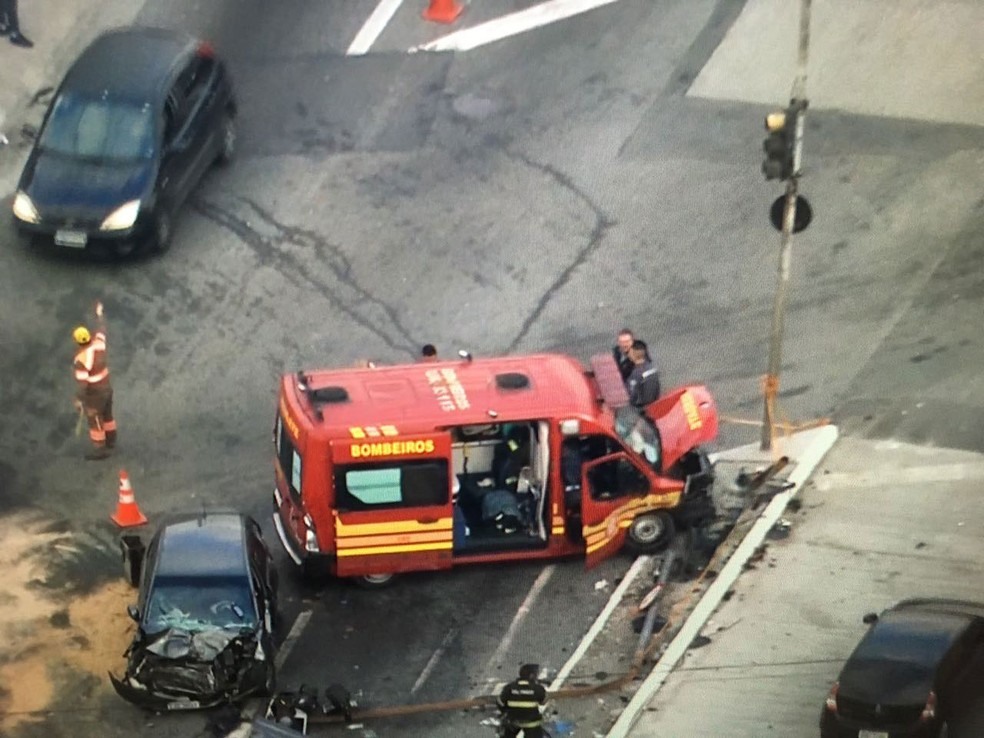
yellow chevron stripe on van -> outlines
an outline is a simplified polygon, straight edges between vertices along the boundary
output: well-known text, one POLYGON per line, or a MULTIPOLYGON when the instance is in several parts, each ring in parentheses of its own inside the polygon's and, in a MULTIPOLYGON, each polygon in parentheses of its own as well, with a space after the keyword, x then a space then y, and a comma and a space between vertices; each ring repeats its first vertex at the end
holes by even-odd
POLYGON ((347 524, 340 518, 336 518, 336 538, 373 535, 426 532, 435 531, 451 531, 453 526, 452 517, 438 519, 435 523, 421 523, 415 520, 409 520, 389 522, 347 524))
POLYGON ((373 555, 417 552, 422 551, 451 550, 452 546, 451 539, 445 542, 425 543, 410 545, 401 545, 343 549, 338 550, 336 555, 341 558, 345 557, 373 555))
POLYGON ((345 549, 363 547, 371 547, 387 545, 405 545, 430 542, 447 542, 452 541, 451 531, 431 531, 399 534, 368 536, 348 536, 344 538, 338 538, 336 542, 336 548, 345 549))
MULTIPOLYGON (((617 515, 619 527, 628 527, 632 519, 639 514, 664 509, 671 509, 679 504, 682 492, 673 492, 660 495, 651 495, 641 498, 632 499, 625 504, 614 510, 612 514, 617 515)), ((584 534, 585 538, 593 534, 606 531, 610 517, 597 524, 584 527, 584 534)))

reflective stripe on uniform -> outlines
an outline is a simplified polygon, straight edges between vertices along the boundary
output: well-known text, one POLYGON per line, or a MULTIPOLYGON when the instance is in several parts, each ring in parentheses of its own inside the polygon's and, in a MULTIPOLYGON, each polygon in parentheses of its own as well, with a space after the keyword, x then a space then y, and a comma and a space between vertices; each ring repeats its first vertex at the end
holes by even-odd
POLYGON ((538 708, 540 703, 533 701, 520 701, 508 700, 504 703, 507 707, 520 708, 538 708))
POLYGON ((96 333, 91 342, 75 355, 75 379, 80 382, 85 382, 91 385, 100 383, 109 377, 109 370, 105 360, 106 345, 105 334, 101 331, 96 333), (94 373, 97 352, 103 352, 103 367, 94 373))

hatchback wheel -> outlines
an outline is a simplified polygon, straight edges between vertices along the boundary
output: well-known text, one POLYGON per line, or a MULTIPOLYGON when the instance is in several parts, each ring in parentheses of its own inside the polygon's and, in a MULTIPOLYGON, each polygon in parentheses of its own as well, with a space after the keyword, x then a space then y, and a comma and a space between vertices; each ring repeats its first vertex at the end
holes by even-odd
POLYGON ((151 237, 151 245, 154 252, 161 253, 166 252, 170 247, 173 235, 171 218, 165 210, 161 210, 154 216, 153 227, 153 231, 151 237))
POLYGON ((231 161, 235 154, 237 142, 237 133, 235 121, 232 113, 228 112, 224 115, 221 130, 221 148, 217 159, 219 164, 227 164, 231 161))
POLYGON ((675 533, 675 527, 672 517, 664 511, 641 514, 633 520, 629 528, 626 546, 634 552, 648 554, 657 553, 665 549, 672 540, 675 533))

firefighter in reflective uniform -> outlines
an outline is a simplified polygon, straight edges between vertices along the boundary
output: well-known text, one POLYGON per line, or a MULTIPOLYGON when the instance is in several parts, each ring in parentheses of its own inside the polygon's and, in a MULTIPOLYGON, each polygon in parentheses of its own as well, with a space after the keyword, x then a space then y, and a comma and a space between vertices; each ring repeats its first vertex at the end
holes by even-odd
POLYGON ((517 738, 521 732, 524 738, 544 738, 542 711, 547 699, 546 689, 538 680, 539 666, 535 664, 525 664, 520 667, 519 678, 505 685, 499 695, 498 704, 503 714, 504 738, 517 738))
POLYGON ((93 449, 86 455, 86 459, 103 459, 108 457, 117 440, 117 427, 112 410, 113 391, 110 382, 110 374, 107 362, 107 351, 105 327, 101 302, 96 304, 96 314, 99 320, 99 328, 93 335, 86 326, 77 326, 73 332, 73 338, 79 347, 74 359, 74 376, 78 387, 75 405, 86 417, 93 449))

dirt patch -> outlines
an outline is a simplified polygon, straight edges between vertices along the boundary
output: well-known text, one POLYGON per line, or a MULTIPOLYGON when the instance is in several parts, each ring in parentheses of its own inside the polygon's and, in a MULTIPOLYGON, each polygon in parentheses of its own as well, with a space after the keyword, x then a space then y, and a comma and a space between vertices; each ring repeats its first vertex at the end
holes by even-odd
MULTIPOLYGON (((56 685, 64 683, 64 673, 70 670, 98 677, 101 689, 111 689, 105 675, 108 670, 120 672, 124 664, 122 655, 133 634, 133 624, 125 613, 126 605, 134 601, 136 593, 123 581, 107 583, 84 595, 72 595, 50 588, 46 563, 53 549, 72 547, 72 534, 52 528, 51 521, 38 516, 20 513, 0 518, 0 571, 5 571, 0 586, 0 683, 5 687, 0 693, 0 734, 24 722, 41 719, 56 693, 56 685)), ((59 694, 60 707, 64 709, 66 695, 59 694)))

